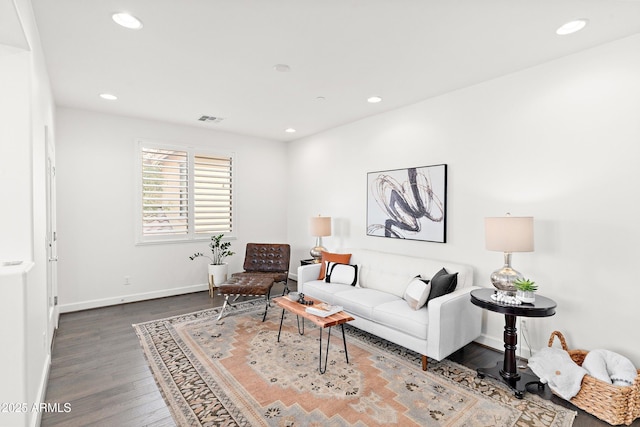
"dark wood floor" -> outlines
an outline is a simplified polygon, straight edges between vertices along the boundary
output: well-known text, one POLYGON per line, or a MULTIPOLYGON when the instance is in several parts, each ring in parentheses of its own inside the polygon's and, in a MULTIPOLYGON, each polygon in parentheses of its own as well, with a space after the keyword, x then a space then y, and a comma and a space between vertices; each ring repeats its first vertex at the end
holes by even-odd
MULTIPOLYGON (((41 426, 110 426, 114 427, 163 426, 175 426, 146 362, 132 324, 143 322, 218 306, 222 305, 222 297, 209 298, 207 292, 190 294, 64 314, 60 318, 59 327, 55 340, 49 381, 45 400, 50 403, 71 404, 71 412, 44 413, 41 426)), ((502 358, 500 353, 472 343, 449 358, 473 369, 494 364, 502 358)), ((579 414, 574 423, 578 427, 604 426, 609 425, 578 409, 579 414)), ((556 396, 551 398, 556 403, 576 409, 556 396)), ((274 287, 273 294, 282 293, 282 288, 274 287)), ((640 420, 636 420, 632 426, 640 427, 640 420)))

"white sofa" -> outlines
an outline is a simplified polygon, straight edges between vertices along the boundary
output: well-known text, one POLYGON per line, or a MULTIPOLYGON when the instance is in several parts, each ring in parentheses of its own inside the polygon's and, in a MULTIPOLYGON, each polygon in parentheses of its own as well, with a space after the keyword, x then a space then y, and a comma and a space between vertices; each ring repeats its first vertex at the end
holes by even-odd
POLYGON ((340 305, 355 318, 351 325, 421 354, 423 371, 427 369, 427 357, 440 361, 480 336, 481 332, 481 309, 470 302, 469 291, 480 288, 473 285, 473 268, 468 265, 431 259, 407 256, 362 249, 348 249, 339 252, 352 254, 350 264, 358 266, 358 286, 329 283, 318 279, 321 264, 304 265, 298 268, 298 291, 333 305, 340 305), (430 300, 428 305, 418 310, 412 310, 403 298, 405 290, 412 278, 418 275, 429 279, 443 267, 450 273, 458 272, 456 289, 451 293, 430 300))

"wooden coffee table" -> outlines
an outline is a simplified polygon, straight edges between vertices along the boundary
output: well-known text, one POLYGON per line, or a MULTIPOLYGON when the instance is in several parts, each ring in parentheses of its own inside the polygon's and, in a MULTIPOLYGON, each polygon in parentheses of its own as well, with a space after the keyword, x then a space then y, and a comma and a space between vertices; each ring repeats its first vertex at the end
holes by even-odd
MULTIPOLYGON (((346 339, 344 331, 344 323, 355 320, 352 316, 343 311, 331 315, 326 317, 320 317, 309 313, 305 311, 308 306, 291 300, 285 296, 272 299, 274 303, 283 309, 278 336, 278 342, 280 341, 280 337, 285 311, 289 311, 297 316, 298 329, 299 335, 304 335, 304 319, 308 319, 319 327, 320 332, 319 355, 319 370, 320 374, 326 373, 331 332, 331 327, 341 325, 346 362, 349 363, 347 350, 346 339), (323 332, 324 328, 328 328, 328 332, 327 343, 325 352, 324 367, 322 362, 323 350, 322 346, 323 332), (300 324, 300 317, 302 317, 302 327, 300 324)), ((305 299, 314 302, 313 306, 320 305, 322 301, 309 297, 305 297, 305 299)))

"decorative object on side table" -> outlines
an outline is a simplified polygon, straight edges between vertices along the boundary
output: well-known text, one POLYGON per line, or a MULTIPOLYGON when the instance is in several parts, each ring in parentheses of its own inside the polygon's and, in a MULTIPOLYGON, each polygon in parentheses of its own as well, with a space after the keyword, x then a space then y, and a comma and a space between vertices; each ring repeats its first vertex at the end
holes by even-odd
POLYGON ((213 256, 209 256, 199 252, 189 257, 192 261, 193 260, 199 257, 203 257, 208 258, 211 262, 208 267, 209 285, 209 291, 210 297, 213 297, 213 289, 227 280, 228 272, 228 265, 224 261, 226 257, 234 255, 236 253, 229 249, 231 245, 230 241, 221 242, 225 234, 221 234, 216 236, 212 236, 209 245, 213 256))
POLYGON ((516 289, 512 282, 524 278, 522 274, 511 267, 511 254, 514 252, 532 252, 534 249, 533 226, 533 217, 512 217, 508 212, 506 217, 491 217, 485 218, 485 235, 486 249, 492 251, 499 251, 504 253, 504 266, 491 274, 491 283, 499 290, 514 294, 516 289))
POLYGON ((315 217, 310 218, 309 225, 309 231, 312 236, 316 237, 316 245, 310 250, 310 254, 314 260, 315 263, 319 263, 321 258, 321 253, 327 250, 322 244, 322 237, 331 236, 331 217, 323 217, 319 215, 315 217))
POLYGON ((510 305, 519 305, 523 303, 515 296, 503 291, 494 291, 494 292, 491 296, 492 300, 498 303, 510 305))
POLYGON ((535 303, 535 293, 539 287, 534 284, 536 283, 528 279, 524 278, 522 279, 518 279, 512 283, 516 289, 516 298, 523 303, 535 303))

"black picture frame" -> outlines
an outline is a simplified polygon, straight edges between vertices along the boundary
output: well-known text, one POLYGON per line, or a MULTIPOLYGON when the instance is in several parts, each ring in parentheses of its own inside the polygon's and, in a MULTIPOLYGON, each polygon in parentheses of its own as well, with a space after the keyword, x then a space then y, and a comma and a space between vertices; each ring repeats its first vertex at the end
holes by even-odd
POLYGON ((372 236, 433 242, 446 243, 447 174, 447 163, 427 166, 371 172, 367 172, 367 235, 372 236))

